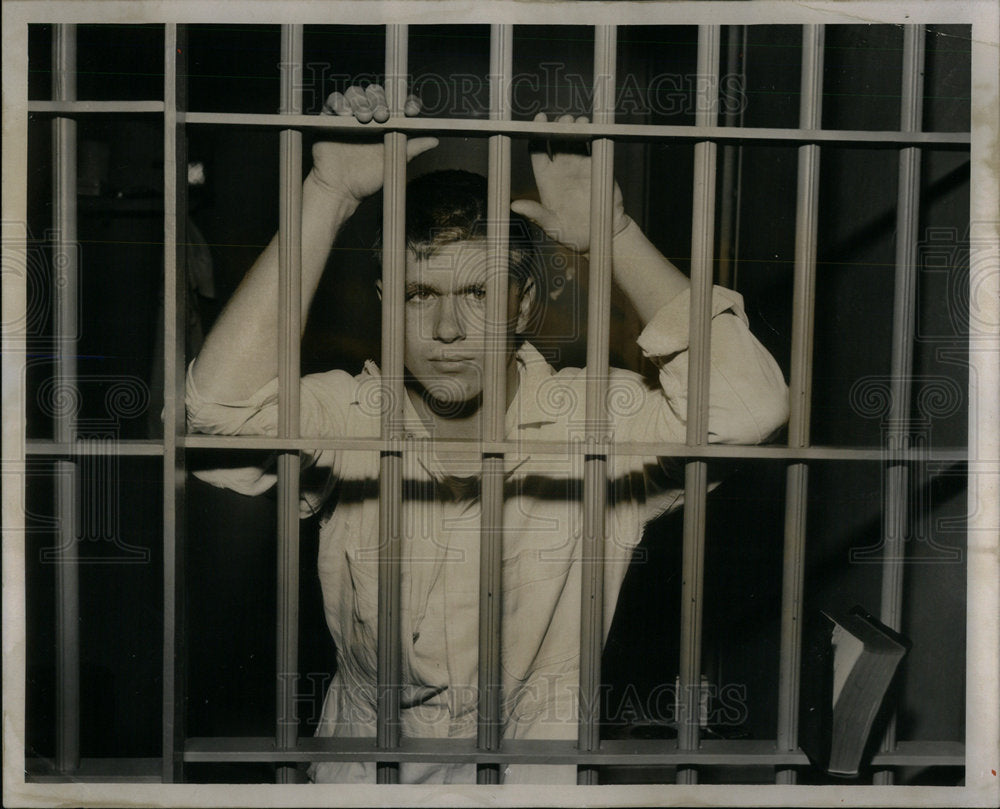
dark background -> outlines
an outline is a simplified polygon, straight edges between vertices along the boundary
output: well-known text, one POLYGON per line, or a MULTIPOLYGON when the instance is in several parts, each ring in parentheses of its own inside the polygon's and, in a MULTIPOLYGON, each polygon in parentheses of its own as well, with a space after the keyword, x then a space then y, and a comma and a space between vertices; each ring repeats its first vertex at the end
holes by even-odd
MULTIPOLYGON (((157 360, 162 274, 162 125, 158 115, 81 118, 78 138, 108 150, 98 194, 80 198, 82 424, 129 439, 161 436, 162 370, 157 360), (108 420, 107 388, 121 376, 139 380, 151 389, 147 408, 108 420)), ((78 530, 94 558, 81 575, 85 755, 159 756, 161 641, 160 463, 126 457, 115 468, 83 470, 88 502, 78 530)), ((273 497, 245 498, 187 477, 186 588, 189 735, 272 735, 274 728, 275 505, 273 497)), ((822 151, 811 437, 813 444, 881 447, 884 424, 851 408, 851 388, 861 377, 887 377, 890 367, 897 151, 889 148, 825 147, 822 151)), ((711 728, 717 735, 775 738, 785 464, 776 462, 713 462, 712 475, 725 481, 709 498, 703 671, 736 708, 711 728)), ((965 469, 941 464, 923 470, 916 487, 925 506, 914 521, 927 539, 909 542, 903 630, 914 642, 900 682, 900 739, 964 738, 965 564, 946 561, 933 543, 964 551, 965 469)), ((604 660, 606 735, 671 735, 667 715, 649 700, 676 676, 680 612, 680 513, 650 524, 623 589, 604 660)), ((208 182, 189 191, 189 210, 211 253, 215 290, 191 289, 192 321, 205 330, 277 227, 278 134, 266 129, 188 125, 189 159, 203 162, 208 182)), ((740 150, 736 238, 718 246, 720 278, 743 294, 752 329, 789 375, 796 146, 751 143, 740 150)), ((968 154, 930 147, 922 155, 921 257, 913 397, 939 377, 967 390, 967 324, 960 313, 969 270, 961 246, 968 223, 968 154)), ((806 608, 879 606, 880 565, 850 563, 850 551, 877 545, 881 532, 883 467, 876 461, 810 463, 806 608)), ((344 230, 312 311, 302 351, 304 373, 338 366, 353 371, 379 351, 378 309, 370 251, 379 207, 374 200, 344 230)), ((826 28, 823 127, 898 129, 902 34, 898 27, 857 25, 826 28)), ((275 112, 278 106, 278 26, 190 26, 186 52, 191 110, 275 112)), ((696 27, 620 28, 619 122, 692 124, 696 27)), ((693 146, 688 142, 618 141, 615 170, 630 213, 665 255, 688 271, 693 146)), ((28 627, 28 747, 37 756, 54 751, 54 574, 40 553, 52 544, 51 466, 41 463, 29 481, 28 627)), ((489 35, 487 26, 411 26, 409 68, 431 116, 486 118, 489 35)), ((514 75, 521 76, 514 117, 530 118, 537 111, 582 113, 591 76, 592 33, 588 28, 515 26, 514 75)), ((79 26, 79 98, 162 99, 161 26, 79 26)), ((797 126, 801 32, 797 26, 753 26, 724 72, 745 70, 739 108, 745 126, 797 126)), ((29 437, 48 437, 52 428, 41 390, 52 373, 45 240, 51 222, 50 123, 31 117, 29 223, 37 248, 40 298, 29 370, 29 437)), ((325 95, 354 81, 379 80, 385 37, 380 27, 308 26, 304 76, 306 112, 318 112, 325 95)), ((969 28, 937 25, 927 32, 924 129, 969 129, 969 28)), ((322 614, 315 568, 316 524, 307 520, 302 531, 300 730, 309 736, 336 660, 322 614)), ((556 366, 584 364, 587 271, 549 244, 549 283, 563 292, 547 305, 535 342, 556 366)), ((443 138, 440 147, 410 164, 411 176, 447 166, 486 171, 486 138, 443 138)), ((636 317, 615 293, 611 363, 642 370, 636 317)), ((32 26, 29 96, 49 98, 50 29, 32 26)), ((922 425, 932 446, 965 445, 967 402, 922 425)), ((513 196, 533 193, 526 140, 513 140, 513 196)), ((268 780, 267 768, 191 768, 189 778, 268 780)), ((188 453, 192 468, 220 463, 219 453, 188 453)), ((195 354, 198 329, 188 333, 188 356, 195 354)), ((913 782, 950 776, 911 772, 913 782)))

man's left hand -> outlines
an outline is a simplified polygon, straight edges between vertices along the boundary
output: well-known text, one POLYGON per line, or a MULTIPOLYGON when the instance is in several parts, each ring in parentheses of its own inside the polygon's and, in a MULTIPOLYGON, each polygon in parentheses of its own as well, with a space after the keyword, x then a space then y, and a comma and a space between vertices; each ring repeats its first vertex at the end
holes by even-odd
MULTIPOLYGON (((541 202, 518 200, 512 202, 511 209, 537 223, 549 237, 581 253, 589 252, 590 245, 590 210, 591 156, 558 152, 550 156, 544 152, 535 152, 531 154, 532 167, 541 202)), ((614 191, 612 232, 618 234, 629 222, 624 210, 620 187, 615 182, 614 191)), ((561 123, 573 123, 574 117, 567 114, 557 119, 561 123)), ((535 121, 548 121, 544 112, 535 116, 535 121)), ((587 116, 576 118, 576 123, 588 123, 587 116)))

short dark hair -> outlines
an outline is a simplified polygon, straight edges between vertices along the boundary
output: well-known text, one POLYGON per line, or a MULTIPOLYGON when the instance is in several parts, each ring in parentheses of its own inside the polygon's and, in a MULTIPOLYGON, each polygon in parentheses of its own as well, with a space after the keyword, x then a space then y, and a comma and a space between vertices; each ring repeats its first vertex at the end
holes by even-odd
MULTIPOLYGON (((488 184, 486 178, 473 172, 454 169, 430 172, 407 183, 405 236, 407 249, 422 257, 432 254, 438 247, 455 242, 486 239, 488 184)), ((511 211, 509 231, 509 269, 511 280, 523 289, 531 282, 539 280, 540 255, 538 245, 540 230, 526 218, 511 211)), ((381 261, 382 232, 380 228, 375 245, 376 260, 381 261)))

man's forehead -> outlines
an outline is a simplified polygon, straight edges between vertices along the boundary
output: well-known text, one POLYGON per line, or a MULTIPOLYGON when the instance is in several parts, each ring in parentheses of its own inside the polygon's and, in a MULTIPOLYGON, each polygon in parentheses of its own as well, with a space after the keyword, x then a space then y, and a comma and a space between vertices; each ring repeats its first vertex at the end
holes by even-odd
POLYGON ((429 252, 418 255, 413 251, 407 252, 407 280, 415 280, 420 277, 426 280, 432 277, 441 282, 452 277, 458 280, 466 281, 484 278, 488 271, 488 251, 485 243, 464 241, 442 245, 429 252))

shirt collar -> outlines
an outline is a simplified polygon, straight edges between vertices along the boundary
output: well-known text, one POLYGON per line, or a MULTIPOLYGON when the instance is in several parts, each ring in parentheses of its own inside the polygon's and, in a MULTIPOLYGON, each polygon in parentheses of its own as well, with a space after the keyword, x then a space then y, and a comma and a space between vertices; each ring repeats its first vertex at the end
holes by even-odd
POLYGON ((517 429, 533 428, 555 423, 552 413, 541 408, 538 393, 543 383, 554 374, 554 370, 536 348, 531 343, 524 341, 516 353, 519 373, 519 381, 518 390, 506 414, 506 425, 508 434, 517 429))

